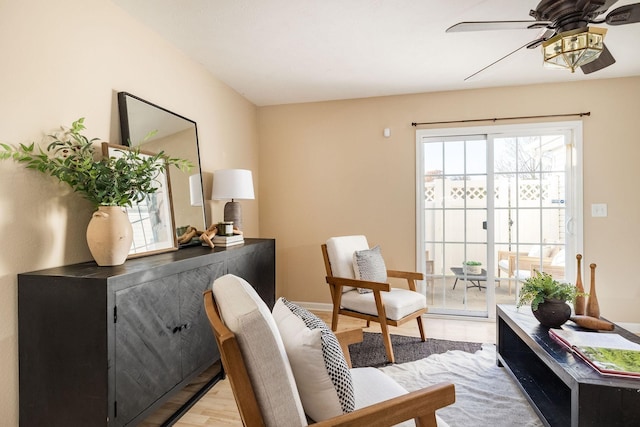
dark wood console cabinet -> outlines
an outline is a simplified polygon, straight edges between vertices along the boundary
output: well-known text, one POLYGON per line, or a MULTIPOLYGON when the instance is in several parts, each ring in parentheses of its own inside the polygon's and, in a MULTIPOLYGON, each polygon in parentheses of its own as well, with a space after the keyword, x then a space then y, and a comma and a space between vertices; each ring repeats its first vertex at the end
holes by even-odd
MULTIPOLYGON (((203 308, 202 294, 216 278, 229 272, 248 280, 271 309, 275 298, 275 241, 271 239, 246 239, 245 244, 228 248, 191 247, 172 252, 129 260, 120 267, 100 267, 90 262, 22 274, 18 276, 19 353, 19 404, 20 426, 133 426, 149 418, 166 402, 214 365, 219 366, 219 353, 203 308)), ((209 388, 222 375, 218 367, 202 389, 209 388)), ((170 424, 177 419, 175 415, 160 423, 170 424)), ((186 411, 187 404, 177 411, 186 411)))

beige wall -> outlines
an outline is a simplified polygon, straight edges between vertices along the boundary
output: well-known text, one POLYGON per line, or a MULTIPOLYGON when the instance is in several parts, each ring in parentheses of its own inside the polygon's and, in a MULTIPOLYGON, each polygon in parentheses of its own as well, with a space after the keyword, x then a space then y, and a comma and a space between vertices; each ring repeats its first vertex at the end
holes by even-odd
MULTIPOLYGON (((40 141, 45 134, 82 116, 86 117, 87 135, 114 142, 120 140, 116 92, 127 91, 196 121, 198 126, 203 172, 232 167, 253 169, 255 182, 259 183, 256 119, 256 107, 247 101, 150 31, 145 29, 109 1, 95 0, 0 0, 0 51, 3 55, 0 70, 0 141, 14 143, 40 141)), ((1 162, 0 167, 0 225, 2 240, 0 256, 0 407, 0 426, 15 426, 18 422, 18 398, 17 273, 91 260, 84 237, 92 208, 86 202, 49 178, 9 162, 1 162)), ((252 236, 259 235, 257 201, 243 201, 246 233, 252 236)), ((215 221, 222 219, 223 202, 209 202, 215 221)), ((210 195, 211 183, 205 183, 210 195)))
POLYGON ((640 200, 637 189, 640 180, 638 130, 640 114, 640 77, 579 83, 488 89, 267 107, 260 108, 258 113, 260 144, 261 181, 260 226, 262 233, 277 238, 278 294, 297 301, 326 303, 330 302, 319 245, 332 235, 366 234, 370 244, 381 244, 387 265, 400 269, 415 269, 415 129, 410 123, 495 117, 558 114, 590 111, 592 115, 584 118, 584 261, 597 264, 597 292, 603 316, 622 322, 640 322, 640 288, 637 284, 635 260, 640 254, 640 200), (607 203, 609 217, 591 218, 591 203, 607 203), (381 135, 385 126, 392 129, 388 140, 381 135))

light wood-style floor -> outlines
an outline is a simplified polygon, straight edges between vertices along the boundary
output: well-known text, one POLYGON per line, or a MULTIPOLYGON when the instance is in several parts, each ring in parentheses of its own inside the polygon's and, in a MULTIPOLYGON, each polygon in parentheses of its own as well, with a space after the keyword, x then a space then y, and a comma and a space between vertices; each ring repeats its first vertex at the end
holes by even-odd
MULTIPOLYGON (((224 380, 219 382, 182 417, 174 426, 181 427, 190 427, 215 426, 219 427, 230 426, 242 426, 235 402, 228 380, 224 380)), ((483 320, 468 320, 425 318, 423 322, 427 338, 432 338, 472 342, 495 343, 495 335, 496 329, 495 322, 483 320)), ((391 327, 390 333, 395 334, 414 336, 420 336, 415 322, 410 322, 398 328, 391 327)), ((365 326, 365 322, 355 319, 340 316, 339 329, 365 326)), ((314 312, 326 322, 330 324, 330 312, 314 312)), ((379 326, 372 323, 371 327, 363 330, 369 332, 380 332, 379 326)))

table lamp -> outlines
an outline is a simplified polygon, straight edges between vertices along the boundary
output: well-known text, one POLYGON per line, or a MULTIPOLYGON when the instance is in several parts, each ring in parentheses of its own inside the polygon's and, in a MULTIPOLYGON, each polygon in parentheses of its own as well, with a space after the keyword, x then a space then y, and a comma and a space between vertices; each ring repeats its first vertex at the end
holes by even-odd
POLYGON ((242 169, 223 169, 214 172, 212 194, 212 200, 222 200, 231 199, 231 201, 226 203, 224 209, 224 221, 233 221, 233 225, 240 230, 242 229, 242 219, 241 206, 235 199, 254 199, 254 191, 251 171, 242 169))

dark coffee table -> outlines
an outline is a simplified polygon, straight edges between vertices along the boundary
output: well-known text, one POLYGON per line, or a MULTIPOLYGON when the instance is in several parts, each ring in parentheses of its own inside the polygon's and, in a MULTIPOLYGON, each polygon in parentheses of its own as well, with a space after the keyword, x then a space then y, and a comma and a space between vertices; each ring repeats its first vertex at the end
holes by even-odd
MULTIPOLYGON (((514 305, 497 305, 497 361, 500 366, 505 366, 516 381, 545 425, 566 427, 603 426, 640 426, 640 379, 603 376, 572 352, 549 336, 547 327, 541 326, 533 316, 529 307, 521 307, 518 311, 514 305)), ((640 337, 616 325, 614 332, 632 341, 640 343, 640 337)), ((570 321, 561 327, 566 329, 583 330, 570 321)))

